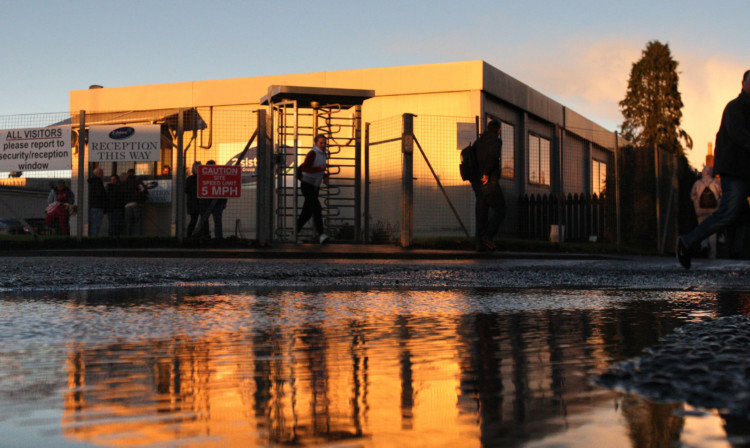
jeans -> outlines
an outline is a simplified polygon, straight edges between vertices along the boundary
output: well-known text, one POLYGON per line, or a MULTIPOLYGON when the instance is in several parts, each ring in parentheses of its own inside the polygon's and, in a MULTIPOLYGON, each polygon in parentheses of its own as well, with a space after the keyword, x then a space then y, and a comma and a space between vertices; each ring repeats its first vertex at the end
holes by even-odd
POLYGON ((143 235, 143 223, 144 207, 141 205, 131 205, 125 207, 125 235, 135 235, 139 236, 143 235))
POLYGON ((117 209, 111 210, 108 214, 109 236, 118 236, 123 234, 124 222, 124 209, 119 208, 117 209))
MULTIPOLYGON (((214 227, 214 237, 217 239, 223 239, 223 226, 222 219, 223 209, 220 205, 216 205, 211 213, 213 219, 214 227)), ((207 222, 206 225, 207 228, 207 222)))
POLYGON ((750 193, 750 189, 748 183, 741 179, 727 176, 721 178, 722 195, 719 204, 718 209, 704 220, 694 229, 686 235, 681 237, 683 244, 692 250, 706 238, 720 230, 738 221, 743 215, 748 207, 747 198, 750 193))
POLYGON ((300 182, 303 195, 305 200, 303 207, 297 222, 297 231, 299 232, 310 218, 313 217, 313 221, 316 232, 320 235, 323 234, 322 208, 318 199, 319 188, 309 183, 303 181, 300 182))
POLYGON ((89 213, 89 236, 95 237, 99 235, 104 215, 104 209, 100 208, 90 208, 89 213))
POLYGON ((472 187, 474 191, 476 199, 475 213, 476 225, 476 244, 478 248, 482 239, 487 239, 492 240, 497 233, 500 225, 505 216, 506 212, 504 197, 501 189, 496 180, 491 180, 487 185, 483 185, 479 182, 472 183, 472 187))

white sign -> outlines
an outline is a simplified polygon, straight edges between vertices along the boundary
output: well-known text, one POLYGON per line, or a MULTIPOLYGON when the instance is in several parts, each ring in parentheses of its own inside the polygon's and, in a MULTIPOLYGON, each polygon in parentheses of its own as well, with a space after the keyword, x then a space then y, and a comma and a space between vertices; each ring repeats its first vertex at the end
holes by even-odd
POLYGON ((0 171, 28 171, 51 170, 70 170, 72 165, 71 150, 71 126, 61 126, 59 127, 31 128, 7 130, 0 130, 0 171))
POLYGON ((159 161, 161 156, 161 125, 143 125, 121 126, 90 126, 89 131, 89 162, 146 162, 159 161))

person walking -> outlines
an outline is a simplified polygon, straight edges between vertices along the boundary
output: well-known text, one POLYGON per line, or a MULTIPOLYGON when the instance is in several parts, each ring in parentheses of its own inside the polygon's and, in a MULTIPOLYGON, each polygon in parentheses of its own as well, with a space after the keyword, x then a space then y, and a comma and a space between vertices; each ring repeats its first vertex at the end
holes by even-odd
POLYGON ((746 212, 748 207, 747 197, 750 193, 750 70, 746 70, 742 79, 742 89, 738 97, 729 102, 723 111, 720 127, 716 137, 714 163, 714 173, 720 176, 722 196, 717 209, 688 234, 677 238, 676 253, 679 264, 686 269, 691 268, 691 260, 693 252, 704 239, 720 230, 737 223, 746 212))
POLYGON ((485 131, 479 138, 475 146, 475 151, 477 171, 471 181, 472 188, 475 194, 476 200, 475 214, 476 226, 475 247, 477 251, 495 251, 494 238, 506 213, 506 208, 503 193, 499 183, 501 172, 500 160, 502 149, 502 141, 500 137, 500 123, 492 119, 488 124, 485 131))
POLYGON ((314 226, 319 238, 320 245, 329 242, 329 236, 324 232, 322 216, 322 208, 318 199, 320 187, 323 182, 327 183, 328 178, 327 167, 327 157, 326 150, 327 140, 326 136, 322 134, 315 135, 314 145, 307 154, 304 161, 299 167, 301 173, 300 188, 304 197, 304 204, 296 225, 297 233, 299 233, 310 218, 312 217, 314 226))
POLYGON ((92 171, 92 175, 87 180, 89 187, 89 236, 96 237, 99 233, 107 206, 108 201, 107 194, 103 181, 103 172, 102 168, 98 167, 92 171))
MULTIPOLYGON (((709 215, 717 210, 721 195, 721 188, 720 184, 714 176, 712 166, 705 166, 702 171, 702 176, 694 184, 691 191, 691 195, 697 219, 699 224, 706 219, 709 215)), ((703 240, 701 246, 701 250, 707 248, 709 252, 709 258, 716 259, 717 238, 716 233, 703 240)))

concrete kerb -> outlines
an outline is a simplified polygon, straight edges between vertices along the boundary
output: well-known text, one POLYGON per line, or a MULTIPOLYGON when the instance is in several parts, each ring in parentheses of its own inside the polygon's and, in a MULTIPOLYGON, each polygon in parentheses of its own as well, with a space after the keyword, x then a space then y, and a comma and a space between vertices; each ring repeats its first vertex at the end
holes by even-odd
POLYGON ((365 260, 446 260, 501 259, 589 260, 614 260, 620 258, 612 255, 570 253, 504 252, 482 253, 464 250, 408 249, 387 245, 352 245, 348 244, 320 246, 311 244, 283 244, 268 248, 116 248, 97 249, 85 248, 14 250, 3 251, 1 255, 9 257, 97 257, 150 258, 199 258, 222 259, 338 259, 365 260))

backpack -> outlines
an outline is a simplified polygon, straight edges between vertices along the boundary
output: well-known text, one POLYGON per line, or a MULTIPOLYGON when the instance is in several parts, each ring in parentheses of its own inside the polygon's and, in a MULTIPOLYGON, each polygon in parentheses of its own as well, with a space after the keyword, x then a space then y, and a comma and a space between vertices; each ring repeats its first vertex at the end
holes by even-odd
POLYGON ((713 209, 718 206, 718 202, 716 197, 714 193, 707 184, 703 190, 699 198, 699 204, 700 208, 707 209, 713 209))
POLYGON ((460 161, 459 169, 462 180, 471 182, 476 180, 480 177, 476 155, 476 141, 461 150, 460 157, 461 163, 460 161))

